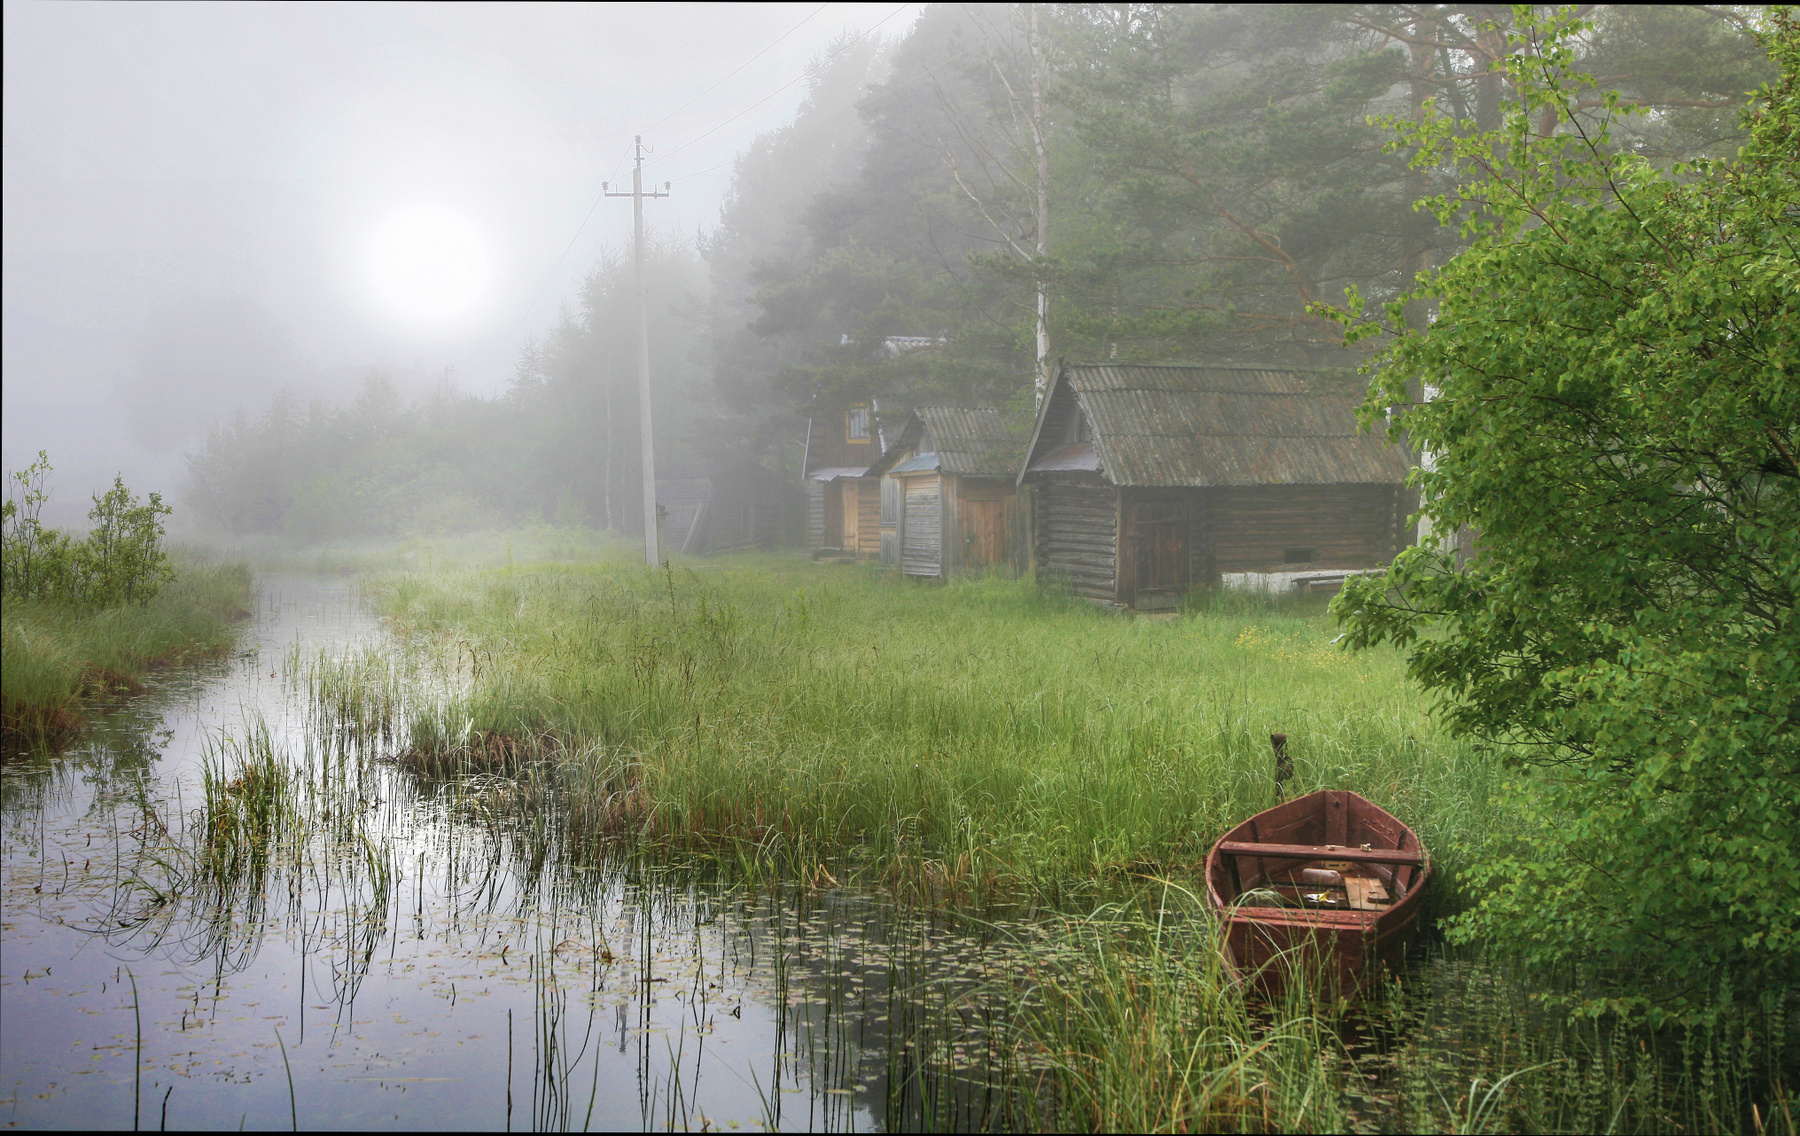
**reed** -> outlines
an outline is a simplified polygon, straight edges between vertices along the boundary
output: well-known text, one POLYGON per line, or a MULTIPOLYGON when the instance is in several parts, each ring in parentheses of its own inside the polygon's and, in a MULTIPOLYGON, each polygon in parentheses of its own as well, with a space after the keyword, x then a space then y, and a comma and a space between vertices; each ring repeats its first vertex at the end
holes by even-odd
MULTIPOLYGON (((1537 996, 1590 976, 1515 975, 1499 961, 1437 953, 1359 1009, 1295 982, 1281 1005, 1255 1004, 1226 978, 1216 929, 1198 896, 1202 855, 1225 826, 1274 800, 1268 733, 1288 733, 1297 771, 1288 791, 1351 787, 1404 819, 1432 848, 1441 871, 1432 916, 1460 909, 1459 871, 1511 823, 1496 804, 1500 763, 1442 732, 1392 653, 1340 654, 1319 604, 1226 594, 1163 622, 1118 618, 1040 593, 1027 581, 984 579, 924 589, 878 574, 757 557, 706 570, 654 572, 615 563, 413 573, 381 579, 376 594, 409 643, 403 659, 320 665, 312 680, 317 700, 347 732, 380 732, 418 787, 508 846, 528 873, 552 858, 681 864, 773 889, 855 883, 944 912, 1005 914, 1008 902, 1096 914, 1046 925, 988 987, 946 984, 926 972, 889 1002, 885 1086, 888 1119, 906 1126, 1019 1126, 1118 1129, 1544 1131, 1659 1129, 1793 1133, 1787 1070, 1800 1063, 1794 992, 1720 993, 1709 1018, 1659 1032, 1618 1020, 1574 1022, 1548 1015, 1537 996)), ((834 1067, 841 996, 827 991, 819 1018, 794 1021, 815 1081, 834 1067)), ((657 1119, 680 1120, 681 1086, 669 1084, 657 1119)))
POLYGON ((1800 1021, 1792 991, 1741 992, 1722 986, 1705 1012, 1680 1027, 1657 1029, 1615 1018, 1573 1020, 1543 1008, 1544 976, 1519 975, 1498 962, 1434 954, 1374 998, 1353 1007, 1321 994, 1319 984, 1293 983, 1279 1005, 1255 1005, 1221 975, 1220 946, 1211 923, 1197 919, 1170 935, 1167 919, 1137 910, 1113 911, 1072 928, 1084 951, 1072 960, 1054 955, 1014 1001, 1024 1032, 1054 1068, 1055 1127, 1150 1131, 1691 1132, 1793 1134, 1790 1072, 1800 1060, 1794 1032, 1800 1021))
POLYGON ((1235 601, 1164 623, 1121 618, 1040 594, 1030 581, 979 579, 942 588, 913 587, 872 572, 825 570, 767 556, 705 571, 542 565, 486 573, 436 572, 387 577, 377 585, 382 604, 416 643, 434 643, 458 679, 407 708, 405 763, 436 776, 529 769, 567 798, 570 837, 767 864, 801 875, 826 867, 925 895, 1029 893, 1044 899, 1142 874, 1192 871, 1221 827, 1274 800, 1268 734, 1286 732, 1298 766, 1293 792, 1324 785, 1357 789, 1414 826, 1452 870, 1465 838, 1497 824, 1490 802, 1499 771, 1437 728, 1394 654, 1339 652, 1320 603, 1235 601))

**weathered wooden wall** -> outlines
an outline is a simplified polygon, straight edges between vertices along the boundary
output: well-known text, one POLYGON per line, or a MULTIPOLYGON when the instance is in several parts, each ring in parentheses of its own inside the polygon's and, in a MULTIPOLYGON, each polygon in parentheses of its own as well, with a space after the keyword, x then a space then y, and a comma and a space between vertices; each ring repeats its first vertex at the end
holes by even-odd
POLYGON ((1001 479, 950 475, 945 478, 950 499, 955 502, 955 510, 946 521, 946 535, 954 549, 950 571, 976 573, 998 569, 1017 575, 1029 561, 1029 549, 1025 544, 1028 522, 1023 498, 1012 483, 1001 479))
POLYGON ((810 549, 825 547, 824 541, 825 509, 824 500, 827 489, 826 483, 808 479, 804 484, 805 502, 805 525, 806 547, 810 549))
POLYGON ((846 433, 846 416, 843 411, 815 414, 810 421, 807 456, 808 472, 829 467, 866 467, 880 455, 880 448, 876 438, 854 441, 849 440, 846 433))
POLYGON ((1034 489, 1035 560, 1040 576, 1062 581, 1078 596, 1101 603, 1117 603, 1118 531, 1118 491, 1093 474, 1043 476, 1034 489))
POLYGON ((1194 545, 1196 582, 1221 572, 1275 572, 1302 569, 1363 569, 1387 564, 1408 542, 1405 520, 1412 508, 1411 490, 1397 485, 1328 485, 1239 487, 1197 491, 1208 520, 1203 529, 1197 524, 1194 545), (1310 562, 1289 561, 1288 552, 1311 549, 1315 555, 1310 562))
POLYGON ((903 507, 900 529, 901 554, 903 569, 908 575, 938 577, 942 571, 942 498, 938 474, 931 472, 902 477, 903 507))
POLYGON ((880 563, 889 566, 898 566, 900 557, 899 530, 903 500, 903 491, 899 478, 892 476, 885 476, 880 479, 878 520, 879 542, 878 552, 880 563))
MULTIPOLYGON (((847 493, 852 484, 856 495, 856 539, 853 547, 857 557, 864 559, 878 558, 880 551, 880 519, 881 497, 880 479, 871 478, 845 482, 847 493)), ((846 544, 847 549, 853 546, 846 544)))

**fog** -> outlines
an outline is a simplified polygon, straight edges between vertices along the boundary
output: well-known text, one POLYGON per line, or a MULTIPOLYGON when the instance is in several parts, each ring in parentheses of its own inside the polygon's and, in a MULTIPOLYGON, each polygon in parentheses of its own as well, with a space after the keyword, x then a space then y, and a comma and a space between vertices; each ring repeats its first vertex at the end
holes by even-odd
MULTIPOLYGON (((55 467, 47 523, 74 526, 113 473, 176 504, 175 528, 301 541, 379 539, 543 521, 636 532, 643 518, 631 202, 601 195, 628 185, 636 134, 646 144, 645 181, 672 194, 646 203, 655 462, 659 480, 718 479, 760 486, 762 515, 786 518, 757 541, 799 541, 803 472, 815 424, 854 413, 898 430, 912 406, 991 407, 1027 433, 1041 382, 1057 358, 1351 368, 1365 359, 1315 307, 1357 292, 1381 304, 1462 253, 1465 236, 1412 205, 1471 171, 1413 168, 1382 116, 1450 115, 1459 130, 1490 130, 1520 94, 1494 66, 1508 49, 1490 6, 835 4, 612 6, 90 4, 27 2, 5 8, 4 465, 16 471, 46 449, 55 467)), ((1577 62, 1641 114, 1611 126, 1613 141, 1660 165, 1737 152, 1744 95, 1775 75, 1751 17, 1737 10, 1601 5, 1572 42, 1577 62)), ((1591 96, 1574 112, 1596 131, 1607 101, 1591 96)))
POLYGON ((240 409, 256 414, 278 388, 347 400, 376 365, 408 396, 444 383, 481 395, 504 389, 526 336, 544 331, 600 252, 629 234, 630 202, 596 200, 602 180, 628 178, 632 135, 642 131, 654 152, 645 177, 674 183, 673 197, 649 206, 658 230, 688 236, 716 222, 734 156, 755 136, 794 116, 806 62, 847 31, 903 32, 917 13, 910 5, 431 5, 103 4, 26 1, 5 5, 4 214, 4 466, 17 470, 46 448, 57 470, 47 522, 78 519, 89 491, 121 470, 134 488, 175 493, 185 452, 201 442, 210 423, 240 409), (409 240, 450 257, 423 276, 405 263, 409 240))

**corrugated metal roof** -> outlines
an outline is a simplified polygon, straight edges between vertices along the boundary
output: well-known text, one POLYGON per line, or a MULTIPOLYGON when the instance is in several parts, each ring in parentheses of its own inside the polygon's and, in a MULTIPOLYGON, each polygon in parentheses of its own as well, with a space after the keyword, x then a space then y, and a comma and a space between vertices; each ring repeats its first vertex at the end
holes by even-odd
POLYGON ((829 481, 841 478, 858 478, 866 475, 868 467, 827 467, 812 471, 808 476, 810 480, 829 481))
POLYGON ((1016 475, 1024 447, 1021 438, 1011 430, 997 407, 967 408, 941 407, 917 407, 881 458, 869 467, 870 476, 936 467, 949 474, 1012 479, 1016 475), (914 464, 928 453, 936 455, 934 464, 928 467, 914 464), (923 451, 918 458, 905 458, 908 453, 923 451))
POLYGON ((944 472, 952 474, 1011 478, 1016 474, 1022 454, 1023 440, 1010 429, 997 407, 972 408, 927 406, 917 408, 914 413, 924 424, 944 472))
MULTIPOLYGON (((1124 486, 1219 486, 1289 484, 1396 483, 1404 480, 1410 465, 1407 454, 1377 432, 1361 433, 1355 415, 1366 391, 1366 380, 1354 375, 1276 369, 1159 365, 1064 365, 1058 379, 1069 384, 1089 422, 1095 449, 1109 481, 1124 486)), ((1055 440, 1041 439, 1040 447, 1049 447, 1055 440)))
POLYGON ((926 453, 917 455, 896 464, 888 471, 896 474, 914 472, 931 471, 940 469, 940 459, 937 453, 926 453))

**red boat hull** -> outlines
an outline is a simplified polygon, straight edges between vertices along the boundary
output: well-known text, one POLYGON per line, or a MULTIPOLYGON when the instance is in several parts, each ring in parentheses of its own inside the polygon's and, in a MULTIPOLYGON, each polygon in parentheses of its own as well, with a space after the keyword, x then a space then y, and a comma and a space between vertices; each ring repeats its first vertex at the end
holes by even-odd
POLYGON ((1289 801, 1253 816, 1224 835, 1208 855, 1206 870, 1210 900, 1224 925, 1229 964, 1237 975, 1266 995, 1279 996, 1296 975, 1317 970, 1343 996, 1354 996, 1380 981, 1383 971, 1397 969, 1416 930, 1420 902, 1432 872, 1429 855, 1411 829, 1355 792, 1325 790, 1289 801), (1349 879, 1373 883, 1388 896, 1386 902, 1367 901, 1366 909, 1350 909, 1349 879), (1334 876, 1346 882, 1344 887, 1306 882, 1334 876))

